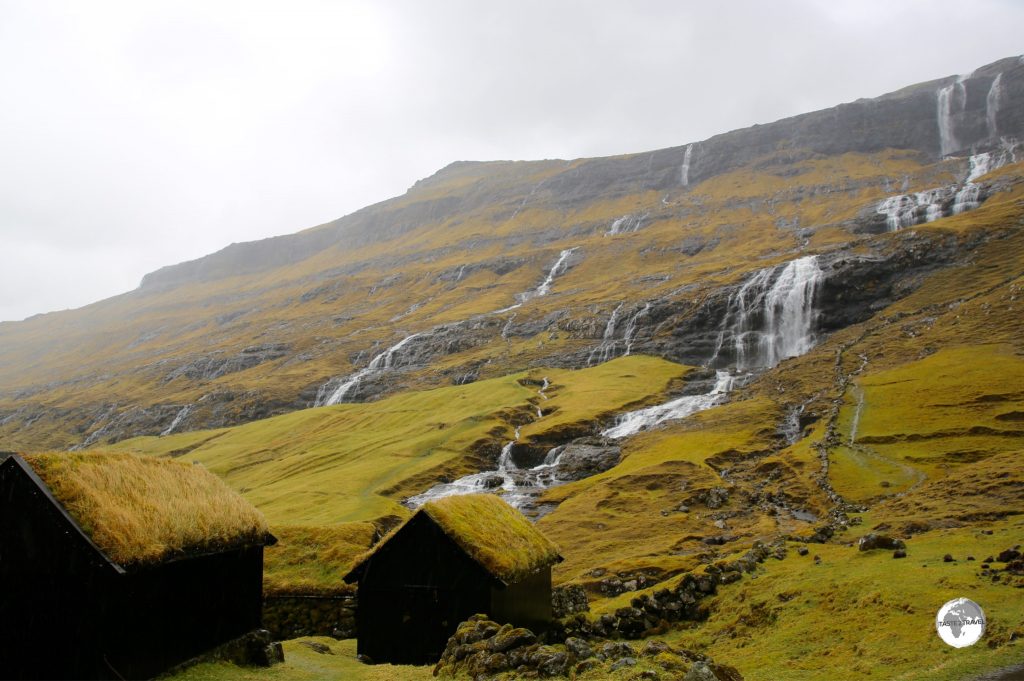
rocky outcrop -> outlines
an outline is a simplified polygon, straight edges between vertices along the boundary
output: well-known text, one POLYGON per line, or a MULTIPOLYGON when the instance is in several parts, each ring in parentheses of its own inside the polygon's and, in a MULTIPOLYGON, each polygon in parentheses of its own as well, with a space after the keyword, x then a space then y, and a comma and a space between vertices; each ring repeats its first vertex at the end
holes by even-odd
POLYGON ((270 343, 247 347, 232 355, 219 351, 195 359, 174 369, 167 374, 164 380, 168 382, 181 378, 191 381, 209 381, 231 373, 242 371, 272 360, 279 359, 288 355, 290 350, 290 345, 286 343, 270 343))
POLYGON ((527 629, 497 624, 483 615, 476 615, 461 624, 450 639, 433 673, 442 678, 465 676, 475 679, 483 679, 513 671, 518 678, 574 677, 585 672, 605 676, 622 669, 631 668, 636 674, 633 678, 652 679, 682 679, 686 681, 742 681, 742 677, 735 668, 716 663, 702 654, 677 649, 663 642, 652 641, 638 649, 622 642, 608 642, 596 647, 583 640, 570 638, 560 645, 541 644, 537 635, 527 629))
POLYGON ((621 446, 617 441, 600 437, 585 437, 576 439, 565 445, 554 449, 549 454, 557 457, 557 464, 554 470, 555 477, 562 481, 575 481, 608 470, 618 464, 621 458, 621 446))

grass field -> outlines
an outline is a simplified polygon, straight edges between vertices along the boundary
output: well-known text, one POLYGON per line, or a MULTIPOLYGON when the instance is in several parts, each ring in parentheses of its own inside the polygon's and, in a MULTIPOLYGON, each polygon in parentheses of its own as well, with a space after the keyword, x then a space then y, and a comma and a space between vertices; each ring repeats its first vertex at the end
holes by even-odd
POLYGON ((524 441, 571 423, 587 423, 662 393, 669 382, 685 374, 687 368, 651 357, 631 356, 579 371, 541 369, 465 385, 405 393, 375 402, 309 409, 232 428, 126 440, 113 449, 157 456, 176 456, 203 464, 262 510, 272 525, 326 525, 409 513, 399 502, 403 496, 424 490, 443 475, 456 476, 493 467, 501 446, 514 437, 515 422, 530 423, 523 430, 524 441), (552 382, 544 401, 537 392, 544 376, 552 382), (547 415, 531 424, 540 401, 547 415))

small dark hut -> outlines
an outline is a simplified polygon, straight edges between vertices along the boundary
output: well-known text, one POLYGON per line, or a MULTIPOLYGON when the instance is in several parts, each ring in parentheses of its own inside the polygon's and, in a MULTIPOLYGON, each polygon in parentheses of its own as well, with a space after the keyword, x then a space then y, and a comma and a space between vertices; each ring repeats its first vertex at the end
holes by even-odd
POLYGON ((152 677, 173 666, 260 628, 263 546, 274 542, 260 513, 201 466, 119 454, 88 454, 82 453, 0 457, 0 611, 0 679, 135 679, 152 677))
POLYGON ((458 624, 476 613, 487 613, 493 620, 542 631, 551 621, 551 565, 562 560, 556 547, 519 512, 494 495, 480 494, 451 497, 428 503, 357 562, 344 581, 357 582, 359 603, 357 611, 358 651, 375 662, 422 664, 437 661, 458 624))

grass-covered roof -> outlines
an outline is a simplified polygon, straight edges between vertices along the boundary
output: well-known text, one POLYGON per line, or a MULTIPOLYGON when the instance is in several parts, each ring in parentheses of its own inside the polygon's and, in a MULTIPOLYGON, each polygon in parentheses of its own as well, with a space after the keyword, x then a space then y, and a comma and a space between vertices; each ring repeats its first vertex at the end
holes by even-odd
POLYGON ((30 454, 23 457, 50 490, 52 494, 97 546, 114 562, 124 566, 159 562, 179 555, 214 551, 235 546, 266 543, 269 534, 267 524, 261 513, 202 466, 118 453, 79 452, 30 454))
POLYGON ((513 583, 538 570, 561 560, 558 548, 523 515, 495 494, 473 494, 448 497, 427 503, 406 523, 397 528, 357 561, 356 569, 418 515, 425 514, 468 555, 494 576, 507 583, 513 583))

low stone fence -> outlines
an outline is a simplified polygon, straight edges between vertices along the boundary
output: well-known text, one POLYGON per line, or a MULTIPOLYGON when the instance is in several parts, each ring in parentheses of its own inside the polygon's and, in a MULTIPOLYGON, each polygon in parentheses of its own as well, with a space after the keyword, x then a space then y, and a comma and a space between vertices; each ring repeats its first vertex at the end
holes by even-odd
POLYGON ((356 636, 355 612, 357 605, 357 598, 355 594, 342 595, 265 595, 263 605, 263 626, 270 631, 275 640, 285 640, 303 636, 329 636, 339 639, 352 638, 356 636))

